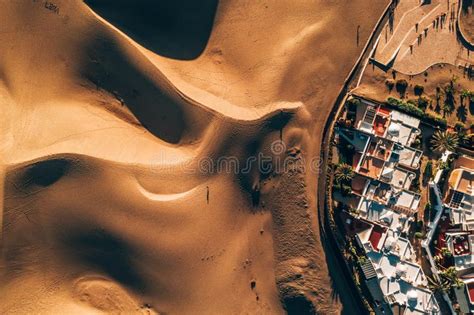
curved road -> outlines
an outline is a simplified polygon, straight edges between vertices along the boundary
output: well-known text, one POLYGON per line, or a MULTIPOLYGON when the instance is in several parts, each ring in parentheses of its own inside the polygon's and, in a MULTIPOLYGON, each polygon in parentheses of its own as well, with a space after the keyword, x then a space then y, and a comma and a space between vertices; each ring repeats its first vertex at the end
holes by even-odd
POLYGON ((355 82, 359 82, 359 77, 361 77, 376 44, 378 37, 388 20, 391 11, 392 3, 390 3, 377 23, 356 64, 348 76, 335 102, 324 127, 322 134, 322 139, 321 158, 323 162, 318 184, 318 214, 321 239, 325 252, 328 266, 333 284, 333 288, 340 298, 343 305, 343 314, 366 314, 367 312, 353 280, 352 275, 346 266, 344 258, 338 248, 335 237, 330 226, 329 210, 327 206, 326 193, 328 188, 326 183, 327 177, 330 138, 334 127, 335 120, 344 103, 347 94, 355 82))

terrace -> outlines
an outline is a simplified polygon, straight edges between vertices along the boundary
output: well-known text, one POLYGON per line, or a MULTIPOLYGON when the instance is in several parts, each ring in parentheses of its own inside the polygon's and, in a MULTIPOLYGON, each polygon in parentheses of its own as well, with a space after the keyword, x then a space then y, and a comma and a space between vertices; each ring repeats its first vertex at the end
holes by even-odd
POLYGON ((413 173, 399 168, 393 168, 387 165, 385 165, 381 173, 380 180, 381 180, 397 188, 404 189, 409 189, 413 180, 417 176, 413 173))
POLYGON ((392 279, 383 278, 380 284, 382 288, 386 287, 386 292, 389 300, 391 300, 393 304, 404 306, 404 312, 399 314, 440 314, 440 310, 434 295, 429 289, 421 288, 403 280, 395 281, 392 279))
POLYGON ((474 195, 474 172, 469 172, 465 170, 464 170, 459 181, 457 189, 458 191, 463 193, 467 195, 474 195))
POLYGON ((380 181, 374 180, 372 180, 369 184, 365 193, 366 198, 378 202, 378 203, 386 205, 388 202, 391 195, 391 186, 386 183, 380 181))
MULTIPOLYGON (((466 208, 451 208, 450 215, 452 219, 454 224, 461 224, 465 230, 471 230, 474 223, 474 213, 470 207, 470 209, 466 208)), ((452 202, 450 205, 454 204, 452 202)))
POLYGON ((353 130, 346 130, 342 129, 341 131, 340 129, 338 135, 342 137, 354 147, 355 152, 364 153, 370 140, 370 136, 367 135, 363 133, 353 130))
MULTIPOLYGON (((391 251, 389 253, 383 252, 369 251, 367 255, 376 273, 379 287, 386 303, 392 307, 398 306, 402 306, 406 314, 439 314, 439 307, 431 291, 424 288, 427 284, 427 280, 420 266, 415 263, 401 259, 401 256, 393 254, 391 251)), ((388 236, 385 243, 390 242, 388 236)), ((377 292, 375 289, 371 291, 377 292)))
POLYGON ((376 140, 376 138, 372 138, 372 140, 369 145, 367 152, 367 155, 372 156, 385 161, 390 157, 391 151, 393 144, 393 143, 384 139, 380 139, 376 140))
POLYGON ((362 103, 357 110, 356 119, 356 125, 357 129, 364 131, 364 132, 374 134, 380 137, 384 137, 390 122, 390 118, 391 110, 382 107, 366 100, 362 100, 362 103))
POLYGON ((471 255, 467 255, 463 256, 460 256, 454 257, 454 264, 456 268, 456 270, 463 270, 474 267, 474 257, 471 255))
POLYGON ((373 129, 376 135, 380 137, 384 137, 390 121, 389 118, 390 111, 379 107, 375 116, 375 118, 373 124, 373 129))
POLYGON ((355 167, 355 171, 365 176, 383 181, 398 188, 409 189, 413 180, 416 176, 413 172, 402 169, 397 166, 400 161, 400 153, 402 153, 404 158, 403 162, 417 167, 421 158, 421 152, 417 152, 416 150, 401 150, 398 152, 390 151, 391 143, 384 141, 379 141, 378 143, 370 142, 367 148, 367 153, 365 154, 355 156, 353 166, 355 167))
POLYGON ((415 253, 411 244, 406 238, 400 237, 398 232, 391 230, 387 231, 387 236, 385 240, 384 247, 386 251, 392 254, 397 256, 401 259, 407 261, 415 261, 415 253))
POLYGON ((391 115, 391 119, 386 138, 395 142, 397 142, 405 146, 410 146, 416 138, 421 132, 419 128, 420 120, 411 116, 402 113, 397 111, 393 111, 391 115))
POLYGON ((362 196, 364 193, 370 181, 368 178, 363 176, 359 174, 355 174, 353 179, 352 180, 351 184, 352 192, 358 195, 362 196))
POLYGON ((369 221, 381 224, 390 228, 395 231, 405 231, 408 227, 408 221, 407 217, 403 214, 398 213, 374 201, 367 199, 362 199, 359 205, 358 209, 361 217, 369 221))
POLYGON ((381 239, 382 241, 384 235, 387 230, 387 228, 377 224, 374 224, 369 237, 369 241, 371 244, 373 249, 377 251, 380 250, 381 246, 381 239))
POLYGON ((401 144, 405 146, 410 146, 419 134, 420 134, 420 130, 404 124, 404 123, 397 121, 391 121, 390 125, 389 125, 387 134, 386 138, 390 140, 401 144))
POLYGON ((460 194, 464 194, 470 196, 474 196, 474 170, 459 168, 452 171, 449 180, 449 186, 450 190, 458 191, 460 194))
POLYGON ((374 122, 377 112, 377 105, 370 105, 366 107, 362 117, 358 121, 356 125, 359 130, 369 133, 373 133, 373 127, 374 122))
POLYGON ((446 237, 446 241, 449 248, 453 255, 454 260, 454 264, 457 270, 465 270, 474 267, 474 256, 472 252, 473 247, 474 243, 474 235, 467 233, 447 233, 446 237))
POLYGON ((461 314, 472 314, 474 309, 473 310, 474 298, 474 279, 463 279, 463 281, 465 285, 461 287, 457 288, 454 289, 455 296, 460 308, 461 314))
POLYGON ((395 193, 394 193, 390 199, 389 204, 390 208, 398 212, 408 215, 414 214, 417 210, 420 202, 421 196, 418 194, 408 191, 400 191, 395 193))
POLYGON ((460 168, 470 170, 474 170, 474 158, 473 158, 466 156, 460 156, 455 162, 455 168, 460 168))
POLYGON ((371 156, 365 156, 356 171, 364 175, 372 178, 377 179, 380 177, 382 170, 384 166, 384 160, 379 159, 371 156))
POLYGON ((373 224, 367 221, 353 216, 349 213, 345 211, 342 211, 340 217, 341 215, 341 219, 343 223, 344 221, 344 227, 346 234, 350 237, 354 236, 364 231, 370 230, 373 225, 373 224))
POLYGON ((462 256, 470 254, 471 252, 470 248, 469 235, 465 233, 461 234, 458 233, 454 234, 448 234, 447 237, 447 241, 454 256, 462 256))
POLYGON ((396 153, 398 156, 398 163, 407 167, 414 169, 416 169, 420 167, 420 163, 423 152, 409 147, 403 147, 396 153))
MULTIPOLYGON (((375 268, 379 275, 394 279, 391 281, 396 283, 398 279, 416 285, 422 285, 427 283, 426 279, 420 266, 417 265, 417 264, 406 261, 401 260, 398 256, 391 254, 384 254, 379 261, 375 268)), ((388 289, 387 294, 393 293, 388 289)))
POLYGON ((430 245, 430 250, 438 259, 440 264, 445 268, 453 266, 454 264, 452 257, 445 256, 442 252, 444 248, 448 248, 448 244, 446 240, 448 231, 452 230, 455 228, 452 224, 449 214, 449 209, 445 207, 442 211, 440 219, 435 231, 433 238, 433 240, 430 245))
POLYGON ((362 105, 357 109, 356 120, 356 128, 366 133, 369 133, 377 136, 383 138, 409 146, 421 132, 419 128, 420 120, 413 117, 394 110, 390 110, 365 100, 362 100, 362 105))
POLYGON ((370 223, 364 219, 351 217, 346 219, 346 231, 348 231, 349 229, 350 235, 354 235, 358 241, 360 246, 365 249, 366 252, 376 251, 377 252, 381 249, 385 241, 387 227, 381 225, 376 223, 370 223))

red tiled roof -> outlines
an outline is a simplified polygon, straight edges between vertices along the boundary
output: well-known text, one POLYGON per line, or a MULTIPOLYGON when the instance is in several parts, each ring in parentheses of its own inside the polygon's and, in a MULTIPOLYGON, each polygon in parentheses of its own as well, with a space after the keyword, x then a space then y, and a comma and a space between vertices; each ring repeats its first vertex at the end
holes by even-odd
POLYGON ((342 211, 340 215, 344 223, 344 225, 346 232, 349 236, 353 236, 362 231, 369 229, 372 225, 366 221, 355 217, 345 211, 342 211))
POLYGON ((369 240, 375 250, 379 250, 379 243, 382 236, 385 232, 386 230, 387 229, 383 227, 378 225, 374 225, 371 234, 369 238, 369 240))
POLYGON ((474 303, 474 282, 471 282, 467 284, 469 294, 470 302, 473 303, 474 303))
POLYGON ((381 107, 378 108, 378 112, 379 112, 386 115, 390 114, 391 111, 389 109, 381 107))

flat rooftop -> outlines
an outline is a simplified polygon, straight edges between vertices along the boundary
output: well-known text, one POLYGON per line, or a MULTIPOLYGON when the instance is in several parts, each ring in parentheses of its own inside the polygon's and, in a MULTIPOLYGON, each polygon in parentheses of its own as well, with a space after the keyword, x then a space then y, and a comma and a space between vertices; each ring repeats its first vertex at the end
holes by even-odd
POLYGON ((397 121, 402 122, 405 126, 417 129, 418 127, 419 129, 420 121, 419 119, 409 115, 402 113, 398 111, 392 111, 391 115, 392 119, 392 121, 397 121))
POLYGON ((422 156, 422 152, 418 150, 408 147, 404 146, 401 150, 397 152, 399 157, 398 162, 399 163, 408 167, 416 169, 420 166, 420 161, 422 156))
POLYGON ((404 214, 398 213, 387 207, 371 200, 366 199, 362 199, 358 209, 360 216, 369 221, 383 224, 387 226, 393 230, 402 230, 406 227, 407 218, 404 214))
POLYGON ((380 179, 384 181, 397 188, 409 189, 411 185, 412 181, 415 177, 415 174, 413 173, 397 167, 393 168, 387 165, 385 165, 381 173, 380 179))
POLYGON ((386 137, 386 138, 392 141, 397 142, 405 146, 408 146, 412 144, 416 137, 419 133, 419 129, 409 126, 399 121, 391 121, 388 127, 388 131, 386 137))
POLYGON ((396 207, 401 207, 409 209, 416 211, 418 208, 420 201, 420 195, 417 194, 412 192, 406 191, 402 191, 396 199, 396 201, 394 205, 396 207))
POLYGON ((424 276, 420 266, 414 263, 409 262, 400 260, 398 256, 391 254, 382 256, 378 265, 375 270, 380 270, 380 274, 387 276, 389 278, 402 279, 410 283, 418 285, 426 284, 426 280, 424 276))
POLYGON ((471 172, 464 170, 460 178, 458 185, 457 190, 468 195, 474 195, 474 170, 471 172))

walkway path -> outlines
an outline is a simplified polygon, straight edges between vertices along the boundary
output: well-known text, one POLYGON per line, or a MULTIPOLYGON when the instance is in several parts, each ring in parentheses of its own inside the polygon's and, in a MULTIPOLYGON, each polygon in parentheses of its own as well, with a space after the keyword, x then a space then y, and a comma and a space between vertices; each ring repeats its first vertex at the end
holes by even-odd
MULTIPOLYGON (((386 38, 384 34, 381 34, 381 36, 374 59, 380 63, 386 65, 390 63, 397 55, 398 51, 403 51, 411 45, 415 41, 425 28, 430 26, 437 16, 440 16, 446 10, 446 5, 442 5, 439 0, 433 0, 431 4, 420 6, 418 0, 416 5, 407 11, 404 12, 401 18, 394 27, 394 30, 390 37, 386 38)), ((401 4, 406 2, 410 2, 412 0, 401 0, 401 4)), ((399 11, 397 8, 395 12, 399 11)))
POLYGON ((474 64, 474 53, 469 51, 459 40, 456 30, 458 5, 456 0, 450 0, 450 5, 449 10, 446 10, 446 20, 442 27, 435 28, 432 26, 428 28, 427 36, 423 36, 419 45, 416 41, 412 43, 412 51, 409 47, 400 52, 395 61, 393 68, 400 72, 408 74, 414 74, 421 73, 434 64, 441 63, 448 63, 456 66, 470 64, 474 64))

